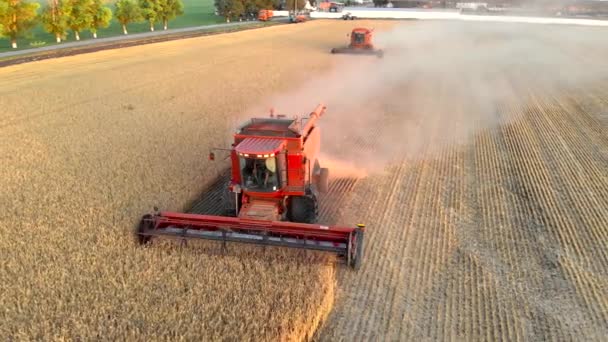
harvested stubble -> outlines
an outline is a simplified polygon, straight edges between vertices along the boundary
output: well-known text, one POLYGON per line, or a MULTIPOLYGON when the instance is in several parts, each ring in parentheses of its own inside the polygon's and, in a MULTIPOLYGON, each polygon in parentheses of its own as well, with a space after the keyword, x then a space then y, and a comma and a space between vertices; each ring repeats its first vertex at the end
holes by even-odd
MULTIPOLYGON (((0 304, 0 335, 26 339, 148 339, 152 338, 296 340, 312 332, 332 306, 334 270, 320 254, 270 249, 265 252, 247 247, 230 247, 228 255, 221 255, 217 244, 192 244, 186 249, 163 243, 151 249, 134 249, 129 234, 133 220, 153 206, 178 210, 222 169, 204 161, 208 146, 224 143, 233 117, 274 91, 295 87, 298 81, 330 64, 329 48, 340 44, 351 26, 371 23, 321 22, 105 52, 0 69, 0 186, 0 304), (301 264, 286 261, 301 257, 301 264)), ((368 222, 366 261, 359 273, 339 270, 337 303, 318 337, 324 340, 602 340, 608 333, 608 258, 608 201, 606 111, 608 93, 605 82, 555 93, 532 85, 536 79, 499 70, 487 79, 517 85, 512 94, 490 108, 499 121, 491 127, 469 112, 472 77, 449 84, 439 72, 429 77, 415 72, 404 87, 388 90, 409 104, 371 99, 374 121, 365 125, 349 121, 351 136, 358 125, 365 134, 357 143, 357 152, 373 151, 399 132, 409 148, 386 171, 358 181, 342 180, 333 183, 338 192, 325 200, 351 204, 322 208, 322 219, 350 224, 368 222), (449 133, 472 125, 477 126, 452 142, 449 133), (460 103, 451 100, 463 92, 467 94, 460 103), (399 131, 404 112, 408 123, 399 131)), ((606 56, 606 45, 595 44, 579 49, 559 49, 581 59, 579 66, 606 56)), ((434 40, 421 49, 408 49, 408 61, 426 65, 433 52, 434 40)), ((495 38, 471 36, 481 49, 495 38)), ((556 46, 568 40, 558 36, 548 41, 556 46)), ((331 147, 346 154, 352 144, 331 147)), ((420 29, 433 33, 432 23, 420 29)), ((311 94, 322 94, 327 88, 317 88, 311 94)))
MULTIPOLYGON (((448 72, 428 75, 424 72, 406 82, 416 84, 403 97, 408 106, 403 111, 399 100, 386 100, 386 110, 374 112, 375 121, 388 120, 396 111, 408 119, 400 128, 413 127, 403 139, 408 142, 425 142, 413 153, 404 155, 382 175, 373 175, 357 183, 342 219, 345 223, 354 216, 369 223, 365 263, 358 274, 339 271, 336 304, 321 332, 322 340, 469 341, 545 341, 604 341, 608 335, 608 155, 608 132, 606 122, 608 91, 604 57, 608 51, 608 43, 564 48, 564 39, 542 41, 538 33, 592 35, 592 31, 535 27, 526 31, 537 46, 545 49, 548 64, 564 57, 564 52, 576 56, 561 75, 571 76, 578 67, 598 76, 547 85, 544 79, 558 76, 524 71, 529 60, 508 69, 499 61, 489 70, 480 62, 479 71, 492 70, 492 77, 485 79, 492 93, 503 84, 510 84, 509 96, 494 98, 487 112, 493 120, 485 122, 474 104, 484 94, 468 88, 479 83, 476 70, 451 80, 448 72), (459 125, 470 129, 458 133, 459 125), (442 146, 435 145, 438 140, 448 142, 442 146)), ((493 38, 491 26, 484 26, 483 35, 475 32, 466 37, 474 42, 485 35, 484 43, 466 53, 483 56, 487 42, 509 46, 509 40, 493 38)), ((367 125, 375 137, 388 131, 384 126, 367 125)), ((441 28, 440 24, 417 24, 431 31, 441 28)), ((452 58, 450 68, 458 69, 462 66, 452 58)), ((506 34, 518 40, 527 36, 506 34)), ((424 54, 433 55, 433 50, 426 49, 424 54)), ((453 39, 455 46, 463 42, 453 39)))
MULTIPOLYGON (((137 219, 155 205, 167 210, 180 210, 224 168, 205 161, 209 146, 224 147, 235 119, 248 106, 259 103, 261 97, 293 84, 311 72, 327 67, 331 58, 322 46, 295 47, 299 40, 290 38, 301 30, 297 25, 135 47, 19 65, 0 69, 0 189, 0 336, 18 339, 139 340, 185 338, 191 340, 300 340, 312 334, 333 304, 334 268, 325 255, 291 250, 261 249, 230 245, 228 255, 210 254, 219 246, 192 244, 182 250, 175 244, 160 243, 153 248, 136 248, 130 232, 137 219), (308 53, 308 60, 316 60, 315 66, 302 71, 299 53, 308 53)), ((326 23, 318 23, 316 30, 305 34, 320 45, 327 45, 326 23)), ((311 99, 311 109, 317 100, 311 99)))

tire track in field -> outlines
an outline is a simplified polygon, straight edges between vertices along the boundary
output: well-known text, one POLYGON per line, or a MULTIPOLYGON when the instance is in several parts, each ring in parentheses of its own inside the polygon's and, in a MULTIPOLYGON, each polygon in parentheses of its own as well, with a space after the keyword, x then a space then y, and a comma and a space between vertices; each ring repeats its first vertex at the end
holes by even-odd
MULTIPOLYGON (((382 226, 381 234, 375 234, 374 243, 379 247, 373 247, 373 252, 380 253, 379 262, 373 266, 386 276, 383 284, 379 284, 378 288, 386 290, 386 297, 379 295, 374 297, 371 306, 378 309, 373 311, 378 313, 376 318, 366 323, 368 331, 375 331, 373 335, 385 336, 401 335, 401 331, 405 326, 407 331, 420 331, 420 327, 417 323, 412 321, 406 307, 412 308, 411 303, 407 303, 407 287, 393 286, 409 280, 410 266, 405 263, 400 265, 401 255, 412 250, 412 246, 407 245, 408 237, 415 232, 413 224, 414 220, 414 211, 409 209, 420 198, 416 189, 423 183, 424 167, 418 167, 417 162, 404 158, 396 161, 391 171, 392 175, 391 180, 387 185, 392 191, 388 196, 385 207, 377 220, 382 226), (373 329, 373 322, 381 322, 376 329, 373 329)), ((397 113, 391 113, 390 109, 385 116, 395 118, 397 113)), ((415 98, 418 94, 412 90, 411 96, 415 98)), ((417 137, 408 137, 415 140, 417 137)))
MULTIPOLYGON (((500 301, 499 282, 493 277, 492 269, 483 263, 484 243, 489 245, 488 250, 493 251, 494 243, 485 239, 486 232, 493 231, 495 223, 489 220, 485 213, 501 211, 494 199, 497 187, 493 185, 492 174, 485 174, 494 170, 491 159, 486 163, 486 154, 493 155, 485 151, 476 156, 473 149, 455 145, 445 151, 455 161, 455 165, 444 165, 442 169, 451 170, 451 179, 459 185, 453 188, 460 190, 453 197, 452 216, 451 223, 454 227, 455 236, 454 247, 449 257, 450 265, 436 281, 439 285, 431 292, 424 295, 429 298, 440 298, 434 310, 445 317, 441 321, 430 315, 424 320, 431 323, 428 334, 417 338, 447 339, 484 340, 494 340, 518 334, 513 326, 515 321, 512 308, 500 301), (473 191, 466 192, 466 189, 476 189, 478 184, 490 184, 484 187, 484 194, 480 197, 473 191), (443 335, 439 336, 429 334, 442 330, 443 335)), ((479 144, 479 136, 492 136, 488 133, 478 135, 477 142, 473 146, 484 148, 485 144, 479 144)), ((461 116, 467 109, 463 108, 460 112, 461 116)))
MULTIPOLYGON (((421 187, 438 190, 433 181, 433 173, 442 168, 434 167, 435 162, 407 161, 408 167, 404 168, 405 162, 394 166, 385 181, 374 180, 373 184, 363 184, 370 187, 388 189, 388 194, 385 189, 378 197, 386 196, 385 205, 380 212, 370 208, 370 213, 379 230, 370 232, 374 246, 366 249, 367 255, 365 259, 371 261, 370 269, 383 276, 377 277, 372 274, 348 276, 344 283, 357 282, 360 286, 349 291, 348 297, 358 296, 361 308, 354 312, 353 303, 349 303, 348 317, 365 317, 365 319, 352 322, 337 322, 337 327, 332 325, 331 319, 327 326, 334 331, 348 329, 360 337, 371 339, 382 336, 397 338, 405 336, 419 336, 425 334, 419 323, 412 320, 410 310, 416 310, 415 293, 418 281, 409 275, 421 273, 420 279, 429 283, 430 272, 419 272, 427 266, 407 261, 402 264, 403 254, 410 250, 413 255, 426 255, 428 248, 417 247, 409 237, 415 232, 416 203, 425 200, 425 191, 421 187), (390 323, 384 323, 384 329, 380 330, 377 323, 390 319, 390 323), (408 285, 403 286, 402 282, 408 285), (373 216, 374 211, 377 215, 373 216)), ((432 231, 425 233, 420 233, 426 245, 431 247, 435 243, 432 231)), ((417 219, 424 223, 428 215, 423 215, 417 219)), ((350 334, 348 339, 356 337, 350 334)), ((367 189, 359 189, 363 192, 367 189)), ((431 268, 436 264, 430 264, 431 268)))
MULTIPOLYGON (((324 336, 334 336, 340 330, 340 338, 353 339, 373 339, 383 336, 394 339, 428 334, 428 324, 413 319, 412 311, 423 312, 415 298, 425 290, 419 289, 421 281, 427 288, 435 283, 433 279, 441 266, 441 261, 437 261, 435 253, 445 250, 449 244, 437 237, 442 235, 443 229, 424 229, 424 226, 432 225, 438 222, 434 215, 420 214, 418 209, 427 206, 426 210, 438 211, 443 217, 440 201, 433 201, 427 192, 439 192, 443 187, 434 182, 443 168, 441 154, 425 152, 417 158, 394 164, 388 171, 386 177, 371 177, 359 184, 357 191, 362 194, 356 197, 359 202, 357 208, 365 208, 364 203, 374 203, 365 210, 369 221, 374 223, 375 229, 369 229, 366 251, 366 263, 358 273, 342 271, 338 280, 346 285, 356 283, 356 288, 349 288, 337 299, 337 303, 348 303, 335 309, 334 315, 338 312, 340 316, 362 317, 354 321, 344 321, 333 317, 325 326, 324 336), (419 279, 411 276, 415 274, 420 274, 419 279)), ((441 125, 437 116, 433 125, 441 125)), ((431 141, 436 140, 431 137, 420 141, 431 141)), ((407 138, 418 139, 414 136, 407 138)))
MULTIPOLYGON (((383 183, 381 185, 372 183, 372 189, 361 189, 370 186, 368 180, 364 181, 361 188, 359 182, 357 182, 357 188, 353 189, 353 197, 351 203, 350 210, 345 210, 342 220, 344 222, 355 219, 361 221, 368 222, 365 246, 365 261, 362 270, 370 267, 374 269, 382 267, 376 264, 368 265, 369 261, 374 260, 382 263, 387 260, 381 257, 375 258, 373 255, 375 251, 369 247, 375 245, 376 234, 374 232, 379 229, 385 229, 383 221, 377 217, 369 217, 365 214, 369 212, 385 212, 379 216, 389 215, 388 210, 393 206, 391 205, 396 200, 393 193, 387 198, 382 198, 382 194, 377 191, 377 189, 383 189, 387 186, 394 186, 396 177, 400 174, 403 164, 398 164, 398 166, 389 168, 386 172, 393 175, 388 178, 389 182, 386 184, 387 177, 370 177, 383 183)), ((361 151, 372 151, 378 147, 378 139, 381 135, 381 130, 386 124, 390 124, 391 116, 387 115, 378 118, 375 125, 369 128, 369 133, 364 137, 360 137, 358 145, 361 151)), ((359 321, 355 322, 356 329, 360 331, 365 335, 378 336, 376 331, 372 331, 376 325, 370 324, 359 325, 359 321)), ((358 280, 358 288, 365 287, 378 287, 377 278, 367 278, 358 280)), ((364 310, 358 314, 368 316, 370 321, 381 322, 384 316, 383 313, 375 312, 367 312, 364 310)), ((362 301, 375 301, 377 297, 374 296, 370 293, 363 295, 362 301)), ((355 273, 348 270, 342 270, 346 273, 355 273)), ((343 291, 338 297, 346 295, 343 291)))
MULTIPOLYGON (((518 295, 515 279, 521 276, 518 265, 529 256, 524 244, 518 243, 515 234, 524 221, 513 211, 512 198, 506 190, 510 185, 508 179, 509 172, 504 171, 507 164, 505 145, 500 143, 498 129, 482 130, 476 135, 473 146, 467 153, 467 187, 474 189, 470 194, 468 201, 473 209, 472 219, 459 234, 460 252, 467 256, 463 260, 467 263, 471 273, 475 275, 473 282, 477 285, 472 288, 479 294, 476 301, 478 319, 470 320, 477 330, 473 337, 468 338, 491 340, 503 339, 520 340, 526 333, 526 324, 523 313, 515 299, 518 295)), ((518 119, 506 114, 499 104, 496 109, 503 125, 518 119)), ((460 275, 466 279, 469 273, 460 275)))
MULTIPOLYGON (((388 176, 371 176, 358 187, 349 212, 352 214, 357 213, 363 216, 364 221, 368 222, 365 247, 364 251, 365 261, 360 272, 352 272, 348 270, 341 270, 345 286, 339 287, 340 291, 338 296, 337 303, 353 300, 352 295, 356 296, 355 301, 361 304, 344 310, 345 308, 336 310, 342 314, 354 317, 366 317, 365 321, 358 319, 352 322, 339 321, 335 324, 330 321, 325 326, 332 329, 336 328, 342 330, 346 328, 345 323, 350 326, 349 332, 357 332, 363 336, 379 336, 375 327, 379 326, 378 317, 379 313, 374 310, 370 312, 369 308, 378 306, 378 301, 383 299, 375 289, 382 288, 380 282, 383 278, 366 276, 361 278, 362 273, 370 274, 370 270, 381 270, 381 264, 387 261, 382 250, 375 248, 382 241, 378 241, 378 232, 388 230, 386 217, 389 216, 395 202, 397 191, 387 193, 381 189, 393 188, 399 176, 400 166, 394 166, 386 170, 388 176), (361 291, 364 289, 370 289, 370 291, 361 291), (375 215, 368 215, 371 213, 378 213, 375 215)), ((385 293, 390 298, 391 294, 385 293)))
POLYGON ((353 187, 355 187, 357 180, 356 178, 336 178, 330 181, 328 194, 321 194, 319 202, 319 222, 326 224, 339 224, 338 220, 340 217, 340 212, 351 196, 353 187))
MULTIPOLYGON (((381 288, 387 289, 389 302, 385 302, 382 295, 376 296, 377 300, 372 304, 372 308, 384 306, 380 320, 386 322, 378 334, 392 338, 397 338, 411 333, 416 334, 424 334, 425 326, 414 320, 411 312, 417 310, 417 303, 412 301, 415 282, 420 281, 428 282, 428 273, 420 272, 418 267, 425 268, 418 263, 410 262, 423 252, 419 245, 427 244, 433 242, 428 239, 420 239, 420 244, 410 244, 420 232, 418 227, 421 217, 416 215, 416 208, 425 197, 419 195, 425 192, 420 189, 431 184, 433 166, 422 161, 429 152, 430 145, 423 146, 419 160, 407 158, 396 166, 394 179, 388 186, 394 190, 391 197, 392 202, 388 202, 384 215, 379 218, 386 230, 376 240, 379 245, 376 249, 382 256, 382 261, 378 266, 386 281, 381 288), (413 274, 421 275, 417 279, 411 276, 413 274)), ((420 137, 412 136, 408 139, 425 141, 420 137)), ((424 103, 419 111, 424 112, 425 108, 424 103)), ((432 125, 438 125, 437 116, 432 125)), ((414 90, 412 96, 419 96, 414 90)), ((432 136, 427 142, 433 140, 432 136)))
MULTIPOLYGON (((334 310, 320 335, 322 340, 450 340, 570 340, 575 339, 600 340, 605 330, 607 300, 605 270, 605 217, 608 212, 604 194, 608 188, 603 182, 604 156, 607 146, 594 118, 567 106, 572 102, 554 103, 528 87, 516 88, 519 98, 496 106, 501 125, 492 129, 480 128, 472 144, 452 145, 440 148, 438 153, 423 152, 419 160, 393 165, 384 177, 372 177, 357 184, 350 213, 366 212, 365 218, 377 228, 368 230, 365 263, 359 273, 339 271, 340 293, 334 310), (594 191, 589 199, 585 194, 586 188, 594 191), (522 101, 529 97, 533 100, 528 106, 522 101), (580 229, 581 223, 591 229, 580 229)), ((455 110, 454 116, 467 116, 455 110)))
POLYGON ((596 142, 593 146, 584 146, 591 152, 606 156, 608 152, 600 148, 600 146, 608 144, 608 124, 602 123, 601 112, 608 114, 608 92, 602 92, 601 89, 594 89, 592 92, 582 88, 577 88, 567 92, 563 91, 556 94, 552 94, 551 99, 554 104, 562 108, 567 114, 572 113, 577 113, 577 115, 566 115, 569 120, 579 122, 585 127, 590 136, 579 137, 581 140, 586 139, 596 142))
MULTIPOLYGON (((479 201, 490 201, 492 205, 481 205, 483 213, 484 240, 489 242, 487 251, 495 251, 494 262, 501 262, 497 268, 486 264, 486 268, 492 270, 494 275, 499 275, 506 272, 504 281, 499 280, 495 288, 502 298, 511 300, 499 300, 499 303, 504 303, 506 312, 500 311, 510 318, 499 319, 501 324, 507 325, 508 338, 520 340, 526 335, 527 326, 520 306, 513 299, 519 296, 517 280, 523 278, 535 279, 533 271, 527 272, 528 267, 519 267, 532 256, 529 246, 519 234, 520 228, 533 223, 529 221, 529 215, 518 210, 515 195, 508 190, 517 186, 509 175, 513 174, 509 168, 508 151, 507 147, 501 139, 501 129, 491 132, 484 132, 476 145, 478 166, 478 178, 482 174, 487 174, 485 186, 489 187, 490 193, 477 192, 479 201)), ((520 119, 517 115, 506 112, 504 105, 498 105, 497 110, 501 119, 502 127, 508 127, 509 122, 520 119)))
MULTIPOLYGON (((426 316, 433 314, 435 305, 441 305, 442 300, 428 296, 443 286, 437 280, 448 267, 449 261, 455 247, 454 231, 461 207, 449 199, 453 189, 458 187, 458 180, 453 178, 458 162, 455 146, 449 146, 443 141, 440 135, 444 134, 442 127, 443 123, 439 114, 433 125, 433 136, 429 139, 430 149, 421 159, 423 179, 415 190, 418 201, 409 209, 415 214, 411 226, 412 232, 406 244, 411 247, 411 253, 407 253, 405 257, 410 257, 413 261, 410 266, 410 274, 416 274, 420 277, 410 277, 409 284, 406 289, 410 301, 417 304, 413 306, 411 315, 420 327, 420 331, 408 331, 401 326, 395 338, 411 339, 422 338, 438 338, 437 334, 443 329, 436 330, 434 316, 426 316), (435 142, 440 142, 438 146, 435 142)), ((438 96, 436 101, 443 101, 444 96, 450 91, 442 81, 438 87, 438 96)), ((454 122, 458 123, 460 113, 456 110, 452 118, 454 122)))
POLYGON ((607 177, 602 177, 600 172, 596 171, 594 161, 604 164, 602 170, 608 169, 608 160, 588 153, 588 145, 580 144, 572 138, 585 137, 593 133, 587 131, 586 126, 579 124, 567 125, 569 117, 561 108, 556 108, 543 103, 543 98, 539 97, 538 102, 547 110, 538 126, 540 131, 549 133, 543 141, 547 144, 543 149, 545 159, 553 172, 553 183, 558 185, 562 206, 568 209, 573 222, 571 226, 566 227, 570 238, 570 243, 575 245, 571 252, 560 257, 559 264, 564 276, 575 289, 569 296, 579 298, 578 304, 583 305, 585 310, 581 310, 585 323, 595 323, 602 327, 607 322, 606 313, 603 309, 605 303, 586 300, 590 296, 594 296, 589 293, 585 284, 581 283, 585 278, 581 272, 595 274, 608 280, 606 249, 602 248, 607 240, 605 232, 608 225, 608 213, 597 208, 608 208, 606 198, 608 187, 607 177), (569 148, 576 150, 576 154, 581 160, 577 161, 569 148), (600 191, 599 201, 594 195, 594 191, 600 191), (563 263, 568 263, 570 267, 564 267, 563 263), (562 146, 556 139, 561 138, 562 146), (561 135, 551 133, 561 131, 561 135), (559 125, 564 125, 558 129, 554 127, 559 125))
MULTIPOLYGON (((462 182, 460 197, 463 209, 457 211, 459 219, 455 221, 457 237, 450 265, 441 282, 447 284, 426 297, 445 297, 446 318, 442 327, 438 321, 432 331, 440 330, 445 331, 444 339, 485 340, 510 339, 521 339, 524 334, 524 321, 516 303, 512 300, 516 293, 508 285, 509 279, 508 272, 505 280, 505 261, 513 258, 512 254, 519 246, 505 246, 514 239, 510 231, 511 215, 504 200, 507 195, 500 181, 504 160, 495 142, 497 129, 488 128, 475 124, 474 132, 478 132, 470 144, 463 146, 457 154, 458 166, 453 168, 460 171, 457 176, 462 182)), ((500 123, 504 125, 511 121, 511 117, 500 112, 500 104, 496 104, 496 115, 500 118, 500 123)))
MULTIPOLYGON (((584 123, 571 119, 578 116, 568 115, 560 105, 549 104, 538 97, 539 108, 543 108, 542 114, 544 119, 538 129, 556 133, 548 135, 543 150, 548 152, 546 157, 555 177, 553 184, 561 182, 559 187, 565 206, 570 209, 578 227, 589 227, 595 229, 576 229, 572 232, 584 246, 594 247, 580 251, 586 255, 587 250, 597 252, 597 255, 587 257, 585 266, 591 268, 595 266, 608 265, 608 251, 601 247, 603 241, 607 241, 608 215, 596 209, 608 207, 608 176, 605 172, 608 168, 608 158, 596 152, 596 146, 602 146, 601 142, 589 141, 588 137, 593 136, 584 123), (601 262, 597 262, 594 258, 599 258, 601 262)), ((608 276, 608 270, 606 266, 591 270, 608 276)))
POLYGON ((541 223, 540 230, 536 228, 535 236, 525 236, 535 242, 541 252, 538 256, 539 273, 534 279, 538 279, 537 283, 531 282, 521 289, 524 294, 523 298, 530 306, 532 321, 528 333, 537 338, 550 338, 553 333, 563 334, 562 327, 556 320, 556 314, 546 308, 551 300, 551 294, 556 294, 555 289, 548 287, 555 274, 555 266, 556 258, 551 246, 553 242, 548 240, 549 236, 543 208, 539 206, 537 198, 530 194, 530 186, 538 185, 537 191, 544 197, 547 190, 546 183, 547 175, 539 172, 544 166, 540 158, 536 133, 532 132, 529 122, 532 113, 524 111, 522 107, 513 109, 518 113, 523 113, 521 119, 516 122, 505 132, 504 139, 510 153, 513 153, 515 158, 514 162, 516 179, 522 186, 521 193, 526 202, 520 201, 519 205, 535 207, 541 223))
POLYGON ((599 132, 599 136, 608 137, 608 89, 602 84, 598 84, 593 91, 580 87, 562 95, 570 100, 570 104, 575 105, 575 111, 586 117, 591 123, 587 125, 593 130, 599 132))
MULTIPOLYGON (((523 294, 522 301, 528 301, 532 314, 531 333, 538 338, 557 335, 565 338, 581 334, 580 324, 573 324, 572 321, 581 323, 585 320, 579 315, 585 310, 578 307, 567 294, 572 292, 572 287, 563 281, 563 273, 559 268, 559 260, 564 252, 557 247, 580 249, 580 242, 573 236, 571 216, 550 184, 555 180, 555 175, 547 170, 546 152, 541 146, 541 140, 550 141, 551 137, 542 135, 560 135, 564 132, 548 130, 547 126, 538 130, 538 120, 544 120, 538 103, 526 110, 520 107, 511 109, 521 118, 505 129, 504 139, 511 156, 515 158, 513 161, 515 181, 518 185, 514 193, 519 196, 519 205, 524 209, 533 209, 523 217, 534 217, 535 225, 529 226, 535 230, 523 237, 524 241, 536 241, 532 246, 542 253, 531 259, 539 264, 538 282, 528 284, 520 289, 523 294), (557 303, 563 311, 571 311, 573 314, 564 317, 550 308, 557 303)), ((526 264, 528 269, 535 269, 534 264, 526 264)))

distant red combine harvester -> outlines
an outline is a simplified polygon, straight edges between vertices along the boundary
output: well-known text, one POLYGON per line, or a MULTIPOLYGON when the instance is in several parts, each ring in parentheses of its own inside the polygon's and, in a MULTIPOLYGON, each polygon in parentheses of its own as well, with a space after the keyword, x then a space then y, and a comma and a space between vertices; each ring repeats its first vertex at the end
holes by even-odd
POLYGON ((358 27, 359 28, 354 28, 350 34, 346 34, 348 38, 350 35, 350 43, 348 46, 339 48, 332 48, 331 53, 334 54, 347 54, 370 55, 375 55, 379 58, 383 58, 385 52, 381 49, 375 49, 375 48, 372 42, 373 33, 373 29, 358 27))

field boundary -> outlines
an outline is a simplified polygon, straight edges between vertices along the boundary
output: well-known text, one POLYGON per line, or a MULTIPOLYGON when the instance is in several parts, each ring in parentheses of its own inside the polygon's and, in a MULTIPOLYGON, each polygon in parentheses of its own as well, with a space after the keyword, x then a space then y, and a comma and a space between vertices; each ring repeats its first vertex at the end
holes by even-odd
POLYGON ((49 59, 76 55, 95 52, 104 50, 115 49, 148 44, 220 34, 237 32, 246 30, 257 29, 284 24, 285 20, 277 20, 268 22, 242 22, 227 24, 212 25, 166 31, 149 32, 130 36, 121 36, 105 38, 96 41, 86 40, 88 41, 69 43, 74 45, 55 46, 51 49, 45 48, 22 50, 4 53, 0 53, 0 68, 8 66, 49 59))
POLYGON ((527 15, 508 13, 476 14, 467 14, 461 13, 457 10, 442 10, 438 9, 428 10, 422 10, 398 8, 346 8, 341 12, 311 12, 311 18, 318 19, 340 19, 345 13, 349 13, 354 16, 361 19, 389 19, 410 20, 414 19, 423 20, 446 20, 465 21, 519 23, 539 24, 579 25, 584 26, 608 26, 608 20, 604 17, 591 18, 569 17, 554 17, 538 15, 527 15))

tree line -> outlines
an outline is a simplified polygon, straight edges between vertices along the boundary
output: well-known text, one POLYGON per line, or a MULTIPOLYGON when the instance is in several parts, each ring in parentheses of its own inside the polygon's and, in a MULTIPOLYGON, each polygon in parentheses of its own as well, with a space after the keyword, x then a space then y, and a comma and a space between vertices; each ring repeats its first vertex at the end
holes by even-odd
MULTIPOLYGON (((306 0, 215 0, 216 13, 225 18, 226 22, 230 22, 231 20, 256 17, 259 10, 262 9, 282 9, 292 11, 294 8, 299 9, 305 8, 306 0)), ((309 1, 312 3, 315 1, 309 1)))
POLYGON ((40 4, 29 0, 0 0, 0 36, 8 37, 13 48, 17 48, 17 39, 29 36, 34 26, 41 23, 45 31, 53 35, 58 43, 65 39, 71 30, 76 40, 80 40, 80 32, 87 31, 92 33, 93 38, 97 38, 98 29, 108 27, 113 17, 120 23, 124 34, 128 34, 127 25, 131 23, 148 22, 150 26, 150 31, 154 31, 155 24, 162 23, 163 29, 167 29, 169 21, 183 13, 183 0, 118 0, 114 5, 114 11, 104 4, 104 0, 50 0, 40 11, 40 4))

